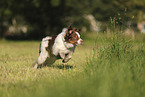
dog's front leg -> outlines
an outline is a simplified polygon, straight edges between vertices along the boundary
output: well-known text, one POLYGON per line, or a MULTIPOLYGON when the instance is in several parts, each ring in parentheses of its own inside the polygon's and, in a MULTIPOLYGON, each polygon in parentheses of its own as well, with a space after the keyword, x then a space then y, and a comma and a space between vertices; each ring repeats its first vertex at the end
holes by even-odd
POLYGON ((64 53, 60 53, 60 57, 63 59, 65 59, 65 54, 64 53))
POLYGON ((71 52, 61 61, 64 63, 68 62, 71 58, 73 53, 71 52))

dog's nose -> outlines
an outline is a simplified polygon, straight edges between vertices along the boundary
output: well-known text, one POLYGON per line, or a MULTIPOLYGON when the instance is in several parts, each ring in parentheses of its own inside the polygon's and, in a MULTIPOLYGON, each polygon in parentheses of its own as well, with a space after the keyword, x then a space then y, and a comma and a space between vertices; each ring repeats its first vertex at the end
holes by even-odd
POLYGON ((81 40, 81 42, 80 40, 81 44, 85 41, 81 40))

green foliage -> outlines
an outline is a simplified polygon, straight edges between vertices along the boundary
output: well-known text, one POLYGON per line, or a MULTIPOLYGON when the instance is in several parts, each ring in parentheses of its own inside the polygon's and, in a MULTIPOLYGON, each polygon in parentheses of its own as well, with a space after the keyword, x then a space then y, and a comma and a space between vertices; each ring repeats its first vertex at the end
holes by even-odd
POLYGON ((0 38, 4 37, 3 36, 4 31, 7 29, 4 25, 4 22, 6 22, 10 20, 12 15, 11 4, 12 6, 12 1, 2 0, 0 2, 0 38))
POLYGON ((54 6, 58 6, 60 4, 60 0, 51 0, 51 5, 54 6))
POLYGON ((2 38, 4 34, 7 30, 6 28, 12 22, 12 18, 15 18, 17 15, 23 17, 30 29, 31 27, 32 29, 28 31, 28 32, 32 38, 31 33, 35 36, 36 34, 41 37, 46 35, 59 33, 62 29, 64 27, 66 27, 71 24, 75 26, 88 27, 89 24, 88 21, 83 18, 85 14, 93 14, 96 18, 98 20, 102 22, 105 22, 110 21, 110 17, 112 18, 116 17, 116 19, 122 23, 125 21, 142 21, 144 13, 143 12, 145 2, 141 0, 113 0, 108 1, 106 0, 20 0, 0 0, 0 29, 0 35, 2 38), (6 21, 8 25, 3 25, 5 24, 6 21))
MULTIPOLYGON (((128 21, 132 20, 133 18, 133 21, 139 21, 139 12, 143 12, 143 10, 145 2, 141 0, 138 1, 134 0, 109 0, 111 1, 103 0, 92 0, 94 1, 94 5, 95 7, 95 4, 99 5, 94 8, 93 9, 93 13, 96 17, 98 19, 101 21, 105 21, 108 20, 106 21, 110 20, 110 17, 121 17, 121 20, 128 21)), ((143 14, 141 17, 143 18, 143 14)))

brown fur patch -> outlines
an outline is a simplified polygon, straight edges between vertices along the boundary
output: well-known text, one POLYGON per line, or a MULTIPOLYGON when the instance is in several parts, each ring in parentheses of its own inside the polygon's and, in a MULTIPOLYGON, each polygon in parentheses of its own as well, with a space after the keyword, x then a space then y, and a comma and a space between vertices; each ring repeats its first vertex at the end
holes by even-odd
POLYGON ((53 35, 51 40, 48 40, 48 47, 46 47, 47 52, 48 50, 49 55, 52 55, 52 47, 54 44, 55 40, 57 36, 56 34, 54 37, 53 35))
POLYGON ((72 29, 74 30, 70 30, 68 31, 67 29, 66 33, 65 37, 64 37, 66 42, 68 43, 77 44, 77 42, 79 39, 78 35, 76 33, 76 29, 72 29))

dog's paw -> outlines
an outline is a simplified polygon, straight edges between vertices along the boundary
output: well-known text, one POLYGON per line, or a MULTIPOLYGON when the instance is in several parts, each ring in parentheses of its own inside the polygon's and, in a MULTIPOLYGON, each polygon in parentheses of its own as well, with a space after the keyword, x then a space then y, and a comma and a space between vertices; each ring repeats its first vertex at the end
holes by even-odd
POLYGON ((38 64, 36 63, 34 67, 34 69, 37 69, 38 68, 38 64))
POLYGON ((64 63, 68 62, 66 61, 65 60, 65 59, 61 61, 64 63))
POLYGON ((66 58, 62 60, 63 63, 67 63, 71 58, 66 58))

